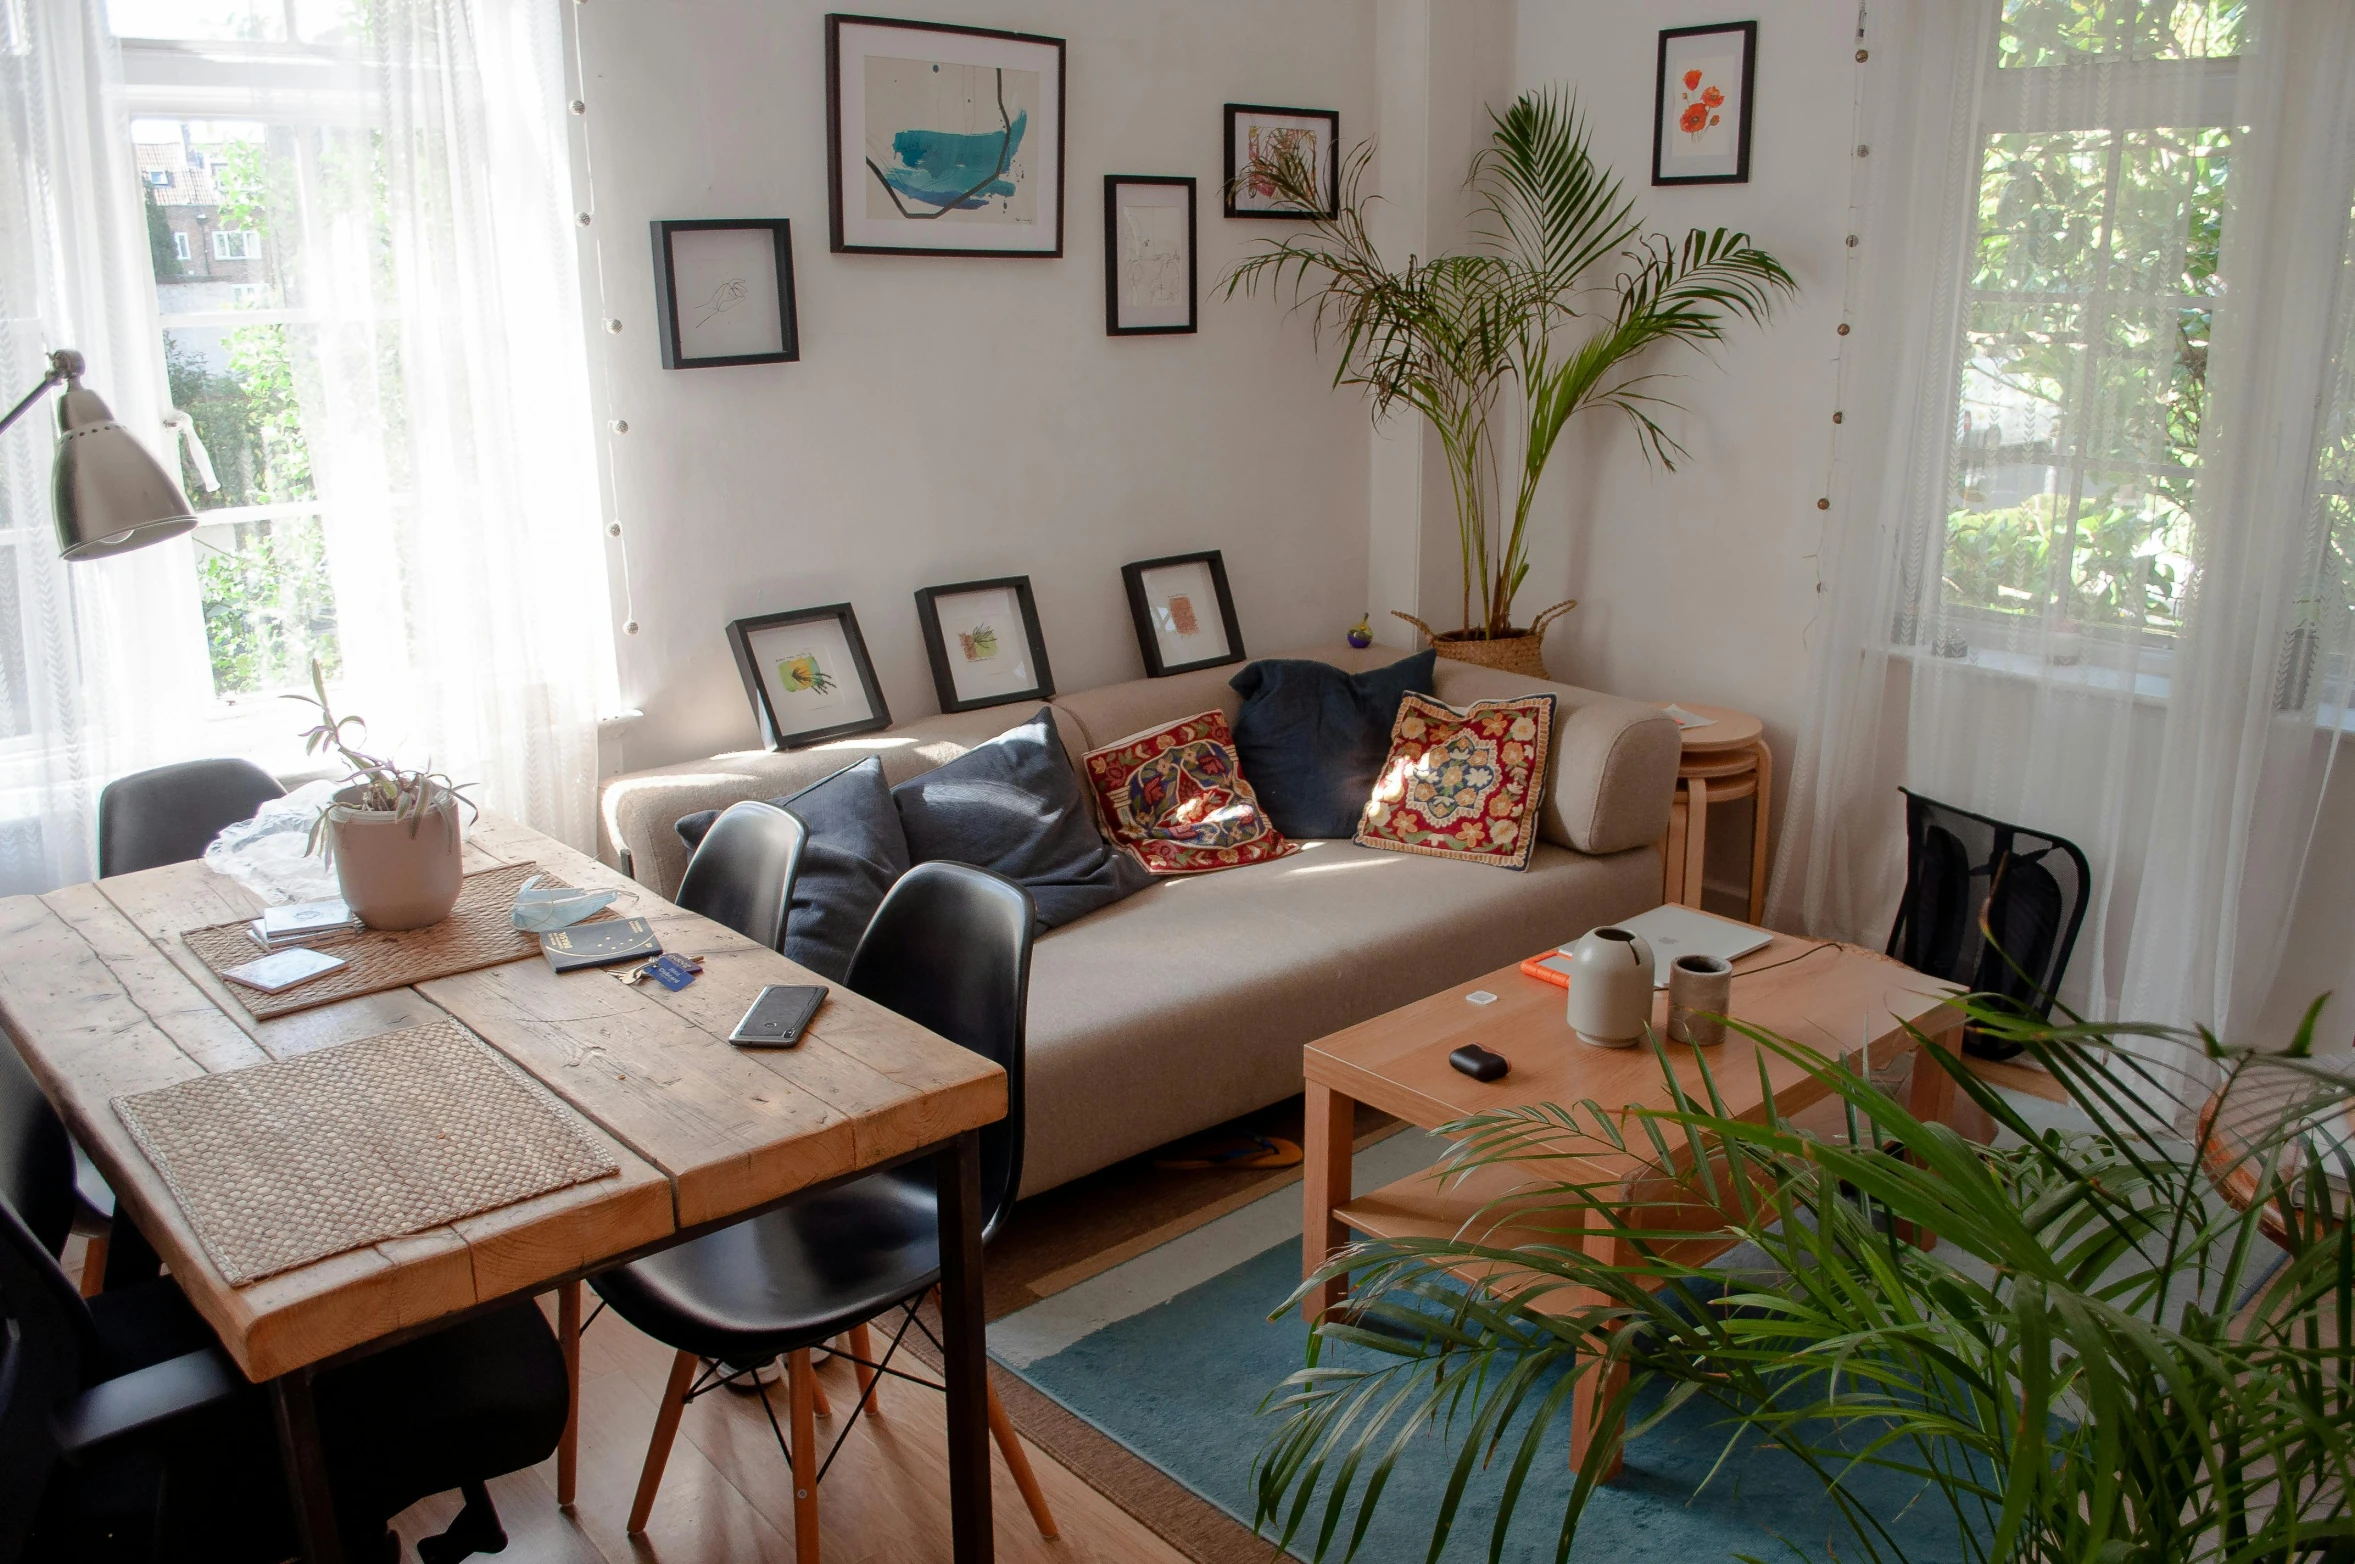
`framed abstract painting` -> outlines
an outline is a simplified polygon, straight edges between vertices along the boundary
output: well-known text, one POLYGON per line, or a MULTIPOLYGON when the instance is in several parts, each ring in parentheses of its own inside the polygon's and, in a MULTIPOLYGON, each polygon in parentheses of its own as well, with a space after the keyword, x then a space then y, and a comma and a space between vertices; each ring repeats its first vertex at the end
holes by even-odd
POLYGON ((779 751, 890 726, 891 718, 850 603, 838 603, 734 621, 726 632, 768 748, 779 751))
POLYGON ((1224 216, 1231 218, 1291 219, 1310 214, 1285 199, 1266 181, 1250 177, 1256 166, 1273 162, 1286 151, 1296 151, 1314 175, 1314 184, 1324 192, 1321 215, 1332 215, 1338 205, 1339 143, 1337 111, 1230 104, 1224 106, 1224 216))
POLYGON ((1175 334, 1196 332, 1197 282, 1195 234, 1195 179, 1182 176, 1105 175, 1106 330, 1109 335, 1175 334))
POLYGON ((795 361, 799 358, 789 223, 785 218, 730 220, 657 220, 651 223, 658 294, 657 325, 663 365, 667 370, 795 361))
POLYGON ((1753 21, 1663 30, 1659 35, 1652 183, 1656 186, 1748 182, 1749 176, 1757 22, 1753 21))
POLYGON ((1030 34, 837 14, 826 17, 831 248, 835 252, 1059 257, 1063 252, 1064 41, 1030 34))
POLYGON ((1055 693, 1029 578, 1015 577, 922 588, 915 593, 919 619, 942 712, 959 712, 1023 700, 1045 700, 1055 693))
POLYGON ((1161 677, 1241 661, 1246 655, 1221 554, 1217 550, 1132 563, 1122 569, 1142 658, 1150 677, 1161 677))

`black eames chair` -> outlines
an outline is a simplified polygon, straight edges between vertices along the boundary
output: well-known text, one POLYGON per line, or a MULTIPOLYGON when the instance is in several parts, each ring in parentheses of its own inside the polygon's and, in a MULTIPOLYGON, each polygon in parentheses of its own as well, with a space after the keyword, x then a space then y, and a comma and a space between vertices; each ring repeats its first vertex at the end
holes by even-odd
MULTIPOLYGON (((819 1399, 811 1352, 846 1334, 861 1391, 857 1412, 869 1409, 879 1374, 930 1383, 891 1365, 909 1329, 927 1330, 917 1309, 940 1279, 935 1187, 922 1160, 807 1193, 765 1214, 591 1279, 591 1285, 623 1319, 677 1351, 628 1523, 631 1535, 645 1527, 686 1400, 782 1356, 787 1360, 791 1435, 771 1424, 792 1468, 799 1564, 818 1562, 816 1418, 819 1399), (868 1322, 894 1314, 890 1346, 879 1360, 871 1350, 868 1322)), ((1008 1115, 981 1131, 983 1242, 996 1232, 1020 1188, 1024 1120, 1024 1029, 1034 912, 1029 893, 1002 877, 964 865, 928 861, 903 874, 877 910, 850 964, 847 987, 1000 1064, 1007 1074, 1008 1115)), ((1043 1535, 1057 1532, 1024 1452, 993 1391, 989 1399, 991 1430, 1043 1535)))
POLYGON ((806 832, 798 818, 770 804, 748 801, 731 806, 715 820, 686 867, 675 900, 677 905, 726 926, 774 951, 783 949, 787 917, 806 832))
POLYGON ((201 857, 215 835, 225 826, 251 819, 263 803, 282 797, 285 791, 265 771, 243 759, 223 758, 182 762, 137 773, 112 781, 101 791, 98 807, 99 873, 103 878, 201 857))
MULTIPOLYGON (((1956 808, 1902 789, 1907 802, 1908 877, 1886 952, 1914 969, 1955 982, 2027 1016, 2048 1016, 2083 922, 2090 891, 2090 870, 2082 850, 2065 839, 1956 808)), ((1970 1026, 1964 1033, 1964 1051, 1993 1060, 2011 1057, 2022 1048, 1970 1026)))
MULTIPOLYGON (((266 1398, 236 1370, 207 1326, 168 1278, 81 1298, 57 1263, 71 1217, 73 1168, 65 1130, 13 1048, 0 1047, 0 1560, 104 1564, 111 1560, 274 1561, 291 1555, 296 1541, 266 1398)), ((567 1410, 563 1356, 539 1309, 525 1300, 319 1374, 315 1386, 321 1434, 345 1552, 353 1561, 394 1561, 400 1553, 388 1519, 425 1495, 461 1488, 468 1502, 450 1529, 420 1547, 424 1564, 445 1564, 506 1543, 483 1483, 540 1461, 555 1447, 567 1410)))

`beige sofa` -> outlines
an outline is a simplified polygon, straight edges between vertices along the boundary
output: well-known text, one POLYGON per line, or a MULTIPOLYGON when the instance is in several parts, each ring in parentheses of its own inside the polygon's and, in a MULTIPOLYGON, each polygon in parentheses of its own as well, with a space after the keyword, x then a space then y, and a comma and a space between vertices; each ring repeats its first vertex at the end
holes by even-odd
MULTIPOLYGON (((1299 1092, 1302 1044, 1660 902, 1658 842, 1666 829, 1681 744, 1674 721, 1653 706, 1440 659, 1434 693, 1452 705, 1549 689, 1558 696, 1557 737, 1537 850, 1526 872, 1321 840, 1280 861, 1167 881, 1043 936, 1036 946, 1028 1023, 1028 1121, 1023 1193, 1037 1192, 1299 1092)), ((1017 703, 978 712, 938 716, 800 751, 737 753, 615 777, 602 790, 604 848, 643 884, 668 895, 687 859, 673 822, 694 811, 791 793, 873 753, 894 785, 1022 722, 1036 706, 1017 703)), ((1233 720, 1240 704, 1230 667, 1059 695, 1051 701, 1071 759, 1144 729, 1216 707, 1233 720)), ((1331 648, 1298 653, 1357 671, 1397 659, 1396 650, 1331 648)))

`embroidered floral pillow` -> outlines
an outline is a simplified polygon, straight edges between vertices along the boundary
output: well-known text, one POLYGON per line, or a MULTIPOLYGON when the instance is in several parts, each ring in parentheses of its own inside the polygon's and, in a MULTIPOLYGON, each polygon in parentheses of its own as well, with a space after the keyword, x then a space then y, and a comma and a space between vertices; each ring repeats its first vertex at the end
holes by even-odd
POLYGON ((1390 751, 1353 839, 1367 847, 1456 858, 1524 870, 1533 852, 1550 747, 1556 697, 1545 693, 1506 701, 1480 701, 1461 713, 1425 695, 1404 695, 1393 725, 1390 751))
POLYGON ((1244 778, 1225 716, 1215 709, 1135 735, 1088 754, 1083 761, 1109 835, 1157 876, 1198 873, 1275 859, 1300 850, 1275 831, 1244 778))

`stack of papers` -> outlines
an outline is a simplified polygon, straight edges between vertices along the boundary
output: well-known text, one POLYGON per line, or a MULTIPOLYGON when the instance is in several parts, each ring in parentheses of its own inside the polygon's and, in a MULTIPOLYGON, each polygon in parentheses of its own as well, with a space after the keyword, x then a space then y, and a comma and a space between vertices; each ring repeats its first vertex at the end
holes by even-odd
POLYGON ((340 896, 325 899, 271 907, 249 925, 250 936, 265 950, 277 950, 320 935, 360 930, 364 926, 340 896))

